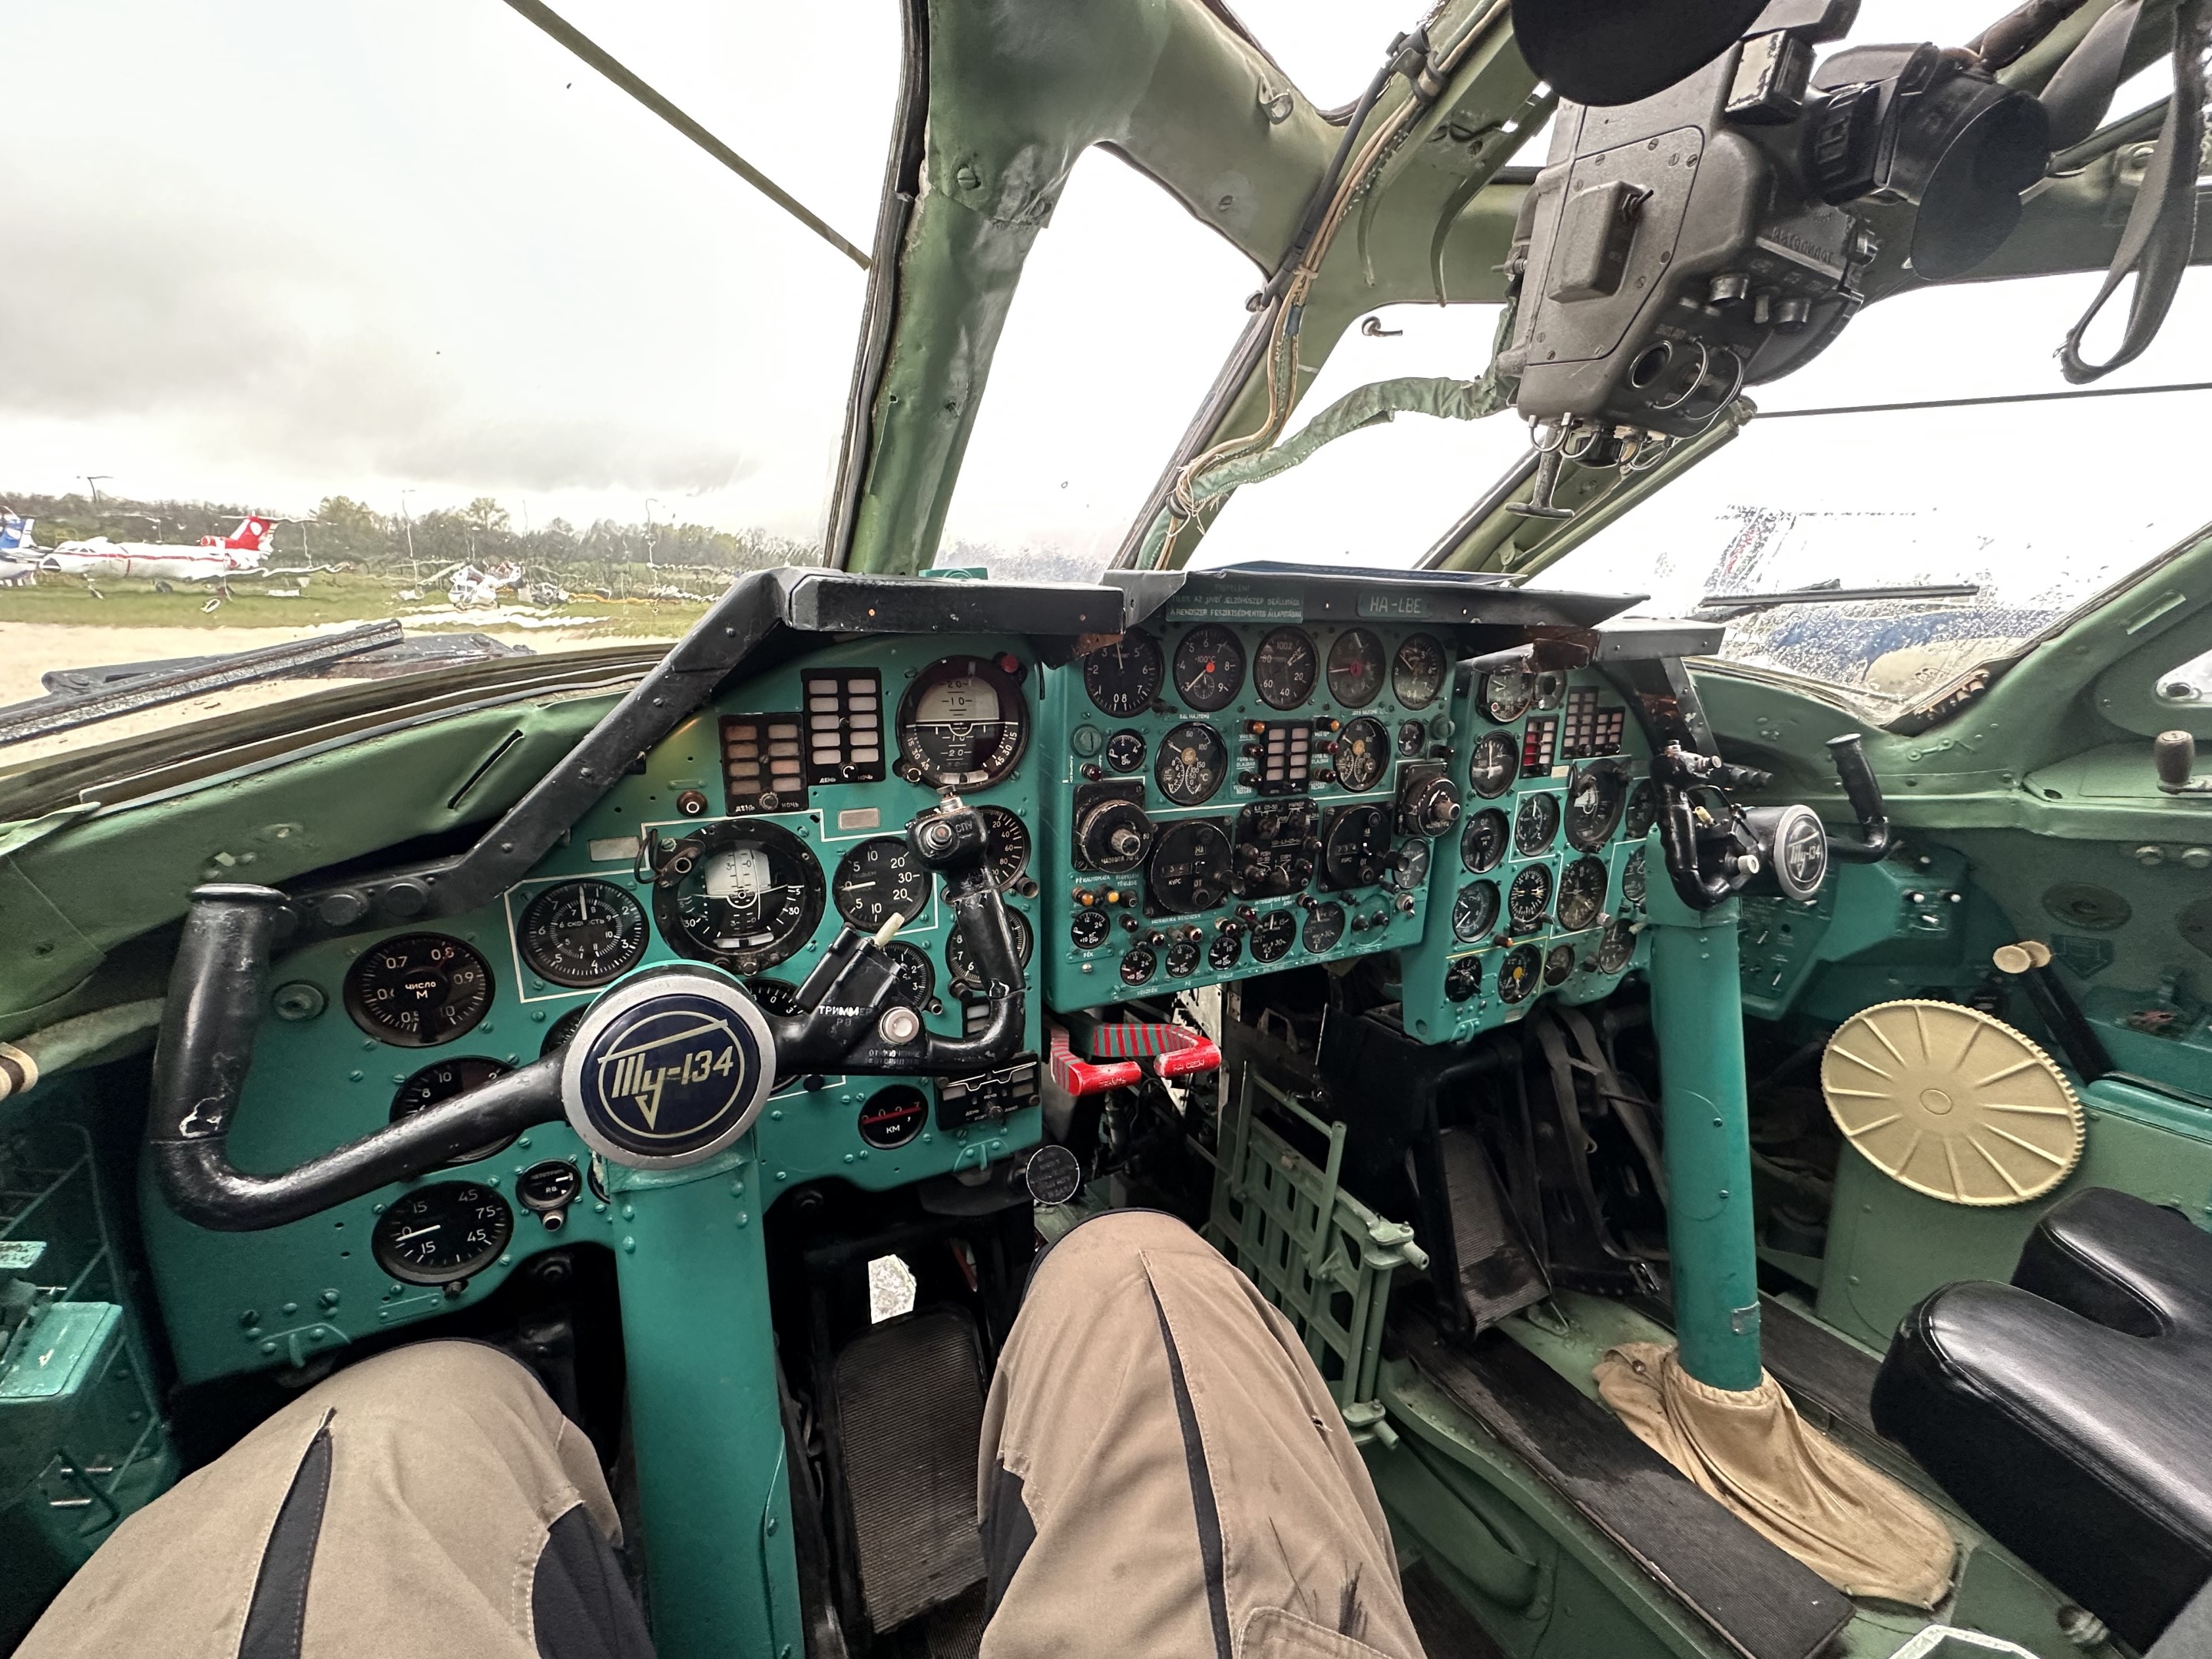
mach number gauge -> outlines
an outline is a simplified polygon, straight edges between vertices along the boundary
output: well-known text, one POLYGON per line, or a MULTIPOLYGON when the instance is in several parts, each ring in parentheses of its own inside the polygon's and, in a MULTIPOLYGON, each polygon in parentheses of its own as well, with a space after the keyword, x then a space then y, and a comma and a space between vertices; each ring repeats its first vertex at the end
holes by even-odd
POLYGON ((641 904, 629 893, 603 880, 580 880, 558 884, 542 890, 523 912, 517 940, 526 963, 543 979, 564 987, 602 986, 637 966, 648 944, 647 921, 641 904))
POLYGON ((410 1191, 391 1203, 376 1221, 371 1235, 372 1251, 378 1266, 394 1279, 415 1284, 441 1285, 466 1279, 495 1261, 513 1237, 513 1211, 495 1189, 475 1182, 437 1182, 410 1191))
MULTIPOLYGON (((390 1121, 395 1123, 506 1074, 512 1068, 496 1060, 481 1056, 455 1056, 427 1065, 407 1078, 394 1094, 390 1110, 390 1121)), ((447 1161, 448 1166, 469 1164, 497 1153, 517 1137, 512 1133, 463 1151, 447 1161)))
POLYGON ((928 872, 902 839, 887 836, 869 839, 844 854, 831 880, 831 896, 840 915, 856 927, 872 933, 895 915, 910 921, 927 907, 929 891, 928 872))
POLYGON ((1083 657, 1083 681, 1092 704, 1112 718, 1126 719, 1147 708, 1160 692, 1165 670, 1161 647, 1151 635, 1139 629, 1130 629, 1115 642, 1083 657))
POLYGON ((1002 782, 1020 760, 1029 738, 1026 708, 1019 685, 1019 662, 1009 654, 994 659, 954 657, 939 659, 919 672, 906 691, 898 711, 897 743, 905 770, 916 781, 937 789, 980 789, 1002 782))
POLYGON ((343 996, 348 1012, 366 1032, 394 1046, 423 1048, 455 1039, 474 1027, 489 1010, 492 992, 491 972, 483 957, 463 941, 438 933, 416 933, 387 939, 366 950, 346 973, 343 996))
POLYGON ((822 869, 803 841, 778 825, 753 819, 720 825, 685 839, 664 861, 655 879, 654 919, 670 947, 693 959, 707 961, 744 976, 757 974, 791 957, 811 939, 825 905, 822 869))

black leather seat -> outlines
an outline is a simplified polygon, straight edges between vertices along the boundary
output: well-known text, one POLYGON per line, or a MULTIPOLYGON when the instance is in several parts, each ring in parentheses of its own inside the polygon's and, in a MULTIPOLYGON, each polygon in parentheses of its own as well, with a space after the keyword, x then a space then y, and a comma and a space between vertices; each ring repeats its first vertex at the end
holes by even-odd
POLYGON ((1955 1283, 1929 1296, 1902 1322, 1879 1373, 1871 1403, 1877 1428, 1914 1455, 1976 1522, 2139 1650, 2146 1649, 2212 1574, 2212 1237, 2180 1214, 2119 1192, 2092 1187, 2051 1210, 2032 1233, 2010 1284, 1955 1283))

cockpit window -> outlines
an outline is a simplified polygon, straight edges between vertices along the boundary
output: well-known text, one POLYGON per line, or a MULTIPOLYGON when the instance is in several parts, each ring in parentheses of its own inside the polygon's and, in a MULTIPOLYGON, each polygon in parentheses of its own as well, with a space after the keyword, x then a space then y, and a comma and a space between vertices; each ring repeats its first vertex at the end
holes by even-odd
MULTIPOLYGON (((82 691, 89 671, 216 656, 392 621, 438 655, 358 657, 96 723, 0 744, 0 764, 125 738, 216 711, 498 652, 546 653, 676 636, 740 568, 818 559, 866 272, 512 9, 416 1, 183 9, 128 0, 10 10, 0 29, 11 73, 4 179, 15 252, 0 264, 0 704, 82 691)), ((793 72, 820 52, 819 21, 805 8, 628 7, 606 0, 562 0, 561 15, 865 252, 871 241, 898 76, 899 23, 885 7, 840 18, 834 117, 818 77, 793 72)))

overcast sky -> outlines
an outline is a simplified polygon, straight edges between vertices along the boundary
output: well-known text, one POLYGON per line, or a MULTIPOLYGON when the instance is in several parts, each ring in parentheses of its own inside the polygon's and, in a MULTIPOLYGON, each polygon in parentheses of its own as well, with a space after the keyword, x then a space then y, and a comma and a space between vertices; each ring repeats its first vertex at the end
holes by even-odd
MULTIPOLYGON (((417 512, 493 493, 523 519, 678 518, 812 537, 821 523, 865 280, 860 271, 494 0, 236 0, 191 9, 147 0, 78 0, 0 10, 9 114, 0 174, 15 231, 0 269, 0 487, 64 491, 99 473, 118 494, 239 499, 270 511, 303 511, 331 492, 417 512)), ((1108 549, 1119 537, 1243 324, 1254 267, 1111 156, 1083 160, 1019 290, 948 532, 956 539, 1108 549)), ((822 8, 756 0, 559 0, 565 15, 865 247, 869 242, 897 67, 894 0, 850 0, 827 35, 822 8)), ((1473 429, 1414 421, 1367 434, 1231 507, 1221 550, 1406 560, 1518 450, 1522 434, 1507 416, 1473 429)), ((1871 314, 1825 362, 1766 399, 1954 392, 1962 377, 2056 386, 2048 356, 2080 298, 1936 295, 1876 338, 1871 314), (2007 346, 1997 365, 1963 362, 1962 343, 2001 316, 2007 346)), ((1354 96, 1389 37, 1419 9, 1347 0, 1235 0, 1238 9, 1317 104, 1354 96)), ((1383 374, 1480 372, 1490 315, 1415 312, 1402 339, 1347 342, 1306 407, 1383 374)), ((2003 0, 1867 0, 1859 39, 1966 39, 2003 0)), ((2191 379, 2206 366, 2201 343, 2191 365, 2154 361, 2138 379, 2191 379)), ((2111 426, 2141 432, 2139 400, 2119 399, 2111 426)), ((2032 477, 2033 434, 2003 434, 2032 477)))

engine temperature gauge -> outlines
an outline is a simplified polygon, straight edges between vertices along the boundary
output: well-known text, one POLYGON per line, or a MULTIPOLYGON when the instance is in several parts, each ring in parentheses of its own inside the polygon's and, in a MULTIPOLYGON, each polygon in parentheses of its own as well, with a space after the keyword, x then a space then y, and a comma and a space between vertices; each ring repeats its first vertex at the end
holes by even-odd
POLYGON ((1168 732, 1159 744, 1154 767, 1155 779, 1164 796, 1175 805, 1188 806, 1200 805, 1218 793, 1224 780, 1227 764, 1226 745, 1211 725, 1194 720, 1176 726, 1168 732))
POLYGON ((519 944, 525 963, 543 979, 562 986, 592 987, 605 984, 636 967, 649 942, 644 908, 630 894, 602 880, 580 880, 557 884, 543 890, 524 910, 519 930, 519 944))

